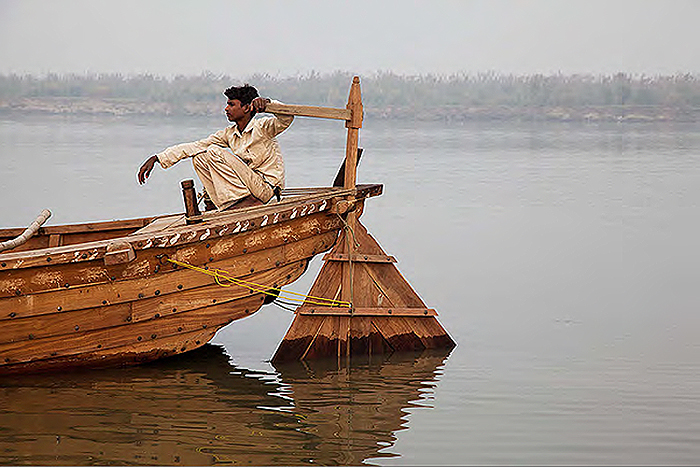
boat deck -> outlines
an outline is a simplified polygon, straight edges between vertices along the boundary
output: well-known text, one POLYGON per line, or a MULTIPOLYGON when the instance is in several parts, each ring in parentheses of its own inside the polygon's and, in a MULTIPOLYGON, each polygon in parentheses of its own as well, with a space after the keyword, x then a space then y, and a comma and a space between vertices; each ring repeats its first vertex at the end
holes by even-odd
MULTIPOLYGON (((315 212, 337 210, 337 205, 350 197, 362 204, 365 198, 381 195, 383 188, 381 184, 367 184, 350 190, 336 187, 295 189, 287 190, 280 202, 228 211, 211 211, 195 217, 186 218, 184 214, 175 214, 146 218, 105 222, 43 227, 25 244, 15 249, 0 253, 0 271, 11 269, 32 267, 48 263, 76 263, 103 257, 116 244, 128 243, 135 250, 174 246, 195 242, 210 236, 254 230, 283 221, 305 216, 315 212)), ((0 238, 11 233, 16 234, 18 229, 0 230, 0 238)))

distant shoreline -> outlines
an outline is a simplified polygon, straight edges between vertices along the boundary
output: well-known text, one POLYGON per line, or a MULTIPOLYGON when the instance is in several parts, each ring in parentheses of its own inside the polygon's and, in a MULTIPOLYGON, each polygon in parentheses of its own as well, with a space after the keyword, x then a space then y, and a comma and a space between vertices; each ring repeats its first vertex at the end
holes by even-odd
MULTIPOLYGON (((379 119, 433 121, 493 121, 668 122, 698 122, 700 114, 700 76, 685 74, 666 76, 633 76, 622 73, 607 76, 582 75, 520 76, 485 74, 444 77, 432 76, 401 76, 388 73, 363 78, 362 97, 366 117, 379 119)), ((239 80, 207 74, 169 79, 148 75, 129 76, 113 75, 50 75, 39 77, 0 74, 0 112, 82 115, 105 115, 202 116, 221 115, 223 100, 222 90, 239 80)), ((267 76, 252 76, 248 82, 253 82, 263 95, 271 96, 283 102, 331 107, 346 107, 348 84, 352 78, 349 74, 315 75, 280 79, 267 76)))
MULTIPOLYGON (((443 105, 430 108, 398 106, 373 107, 370 103, 365 103, 365 115, 369 118, 392 120, 445 121, 465 122, 470 121, 545 121, 614 122, 700 122, 700 107, 688 107, 625 105, 582 106, 567 107, 559 106, 491 106, 443 105)), ((177 105, 165 102, 147 102, 135 99, 121 99, 115 98, 101 99, 78 97, 42 97, 0 101, 0 115, 62 115, 147 116, 210 116, 220 114, 222 110, 221 103, 205 102, 187 102, 177 105)))

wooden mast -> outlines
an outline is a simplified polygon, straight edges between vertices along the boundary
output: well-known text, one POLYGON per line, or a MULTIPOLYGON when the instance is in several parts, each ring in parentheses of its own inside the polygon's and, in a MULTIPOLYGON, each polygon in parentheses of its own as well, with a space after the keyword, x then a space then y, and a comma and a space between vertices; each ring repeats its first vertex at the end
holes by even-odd
MULTIPOLYGON (((350 306, 320 306, 312 299, 308 299, 296 310, 294 320, 272 359, 273 363, 335 356, 339 364, 350 359, 351 355, 368 355, 407 350, 451 348, 457 345, 438 322, 435 310, 429 309, 393 264, 397 260, 384 252, 379 244, 358 220, 359 203, 351 196, 344 204, 336 206, 337 213, 344 218, 345 228, 332 251, 323 258, 325 262, 308 296, 347 302, 350 306)), ((356 186, 356 170, 359 153, 359 131, 364 120, 359 77, 353 78, 346 109, 351 113, 346 119, 347 137, 344 171, 344 188, 354 190, 356 186)))

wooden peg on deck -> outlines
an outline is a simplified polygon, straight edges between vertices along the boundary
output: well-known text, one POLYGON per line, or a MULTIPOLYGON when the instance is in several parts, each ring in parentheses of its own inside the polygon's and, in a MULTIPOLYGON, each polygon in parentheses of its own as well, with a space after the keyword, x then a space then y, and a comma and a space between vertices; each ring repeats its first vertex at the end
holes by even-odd
POLYGON ((196 217, 202 215, 198 207, 194 185, 194 181, 190 178, 185 180, 181 181, 181 185, 185 208, 185 213, 187 220, 187 224, 197 222, 196 217))

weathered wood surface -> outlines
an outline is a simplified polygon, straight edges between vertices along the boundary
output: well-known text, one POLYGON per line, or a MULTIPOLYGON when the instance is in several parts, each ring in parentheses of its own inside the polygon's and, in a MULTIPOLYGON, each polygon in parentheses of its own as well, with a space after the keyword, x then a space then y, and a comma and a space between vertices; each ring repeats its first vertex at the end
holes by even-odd
MULTIPOLYGON (((140 364, 192 350, 200 347, 212 339, 217 330, 227 323, 214 325, 207 329, 197 329, 193 331, 179 333, 175 335, 163 336, 158 340, 144 339, 135 343, 130 343, 120 347, 103 350, 95 346, 81 345, 82 352, 65 355, 59 355, 55 350, 50 350, 50 358, 33 359, 25 362, 7 363, 0 367, 0 374, 4 375, 21 374, 68 369, 82 367, 99 368, 140 364)), ((55 345, 60 345, 61 341, 56 340, 55 345)))
POLYGON ((310 296, 335 299, 349 297, 352 304, 350 308, 339 306, 320 306, 307 301, 297 309, 294 320, 272 359, 273 363, 331 357, 341 360, 347 360, 355 356, 428 349, 453 348, 456 344, 436 319, 437 313, 427 306, 394 265, 395 259, 384 252, 379 244, 358 220, 352 233, 342 234, 332 251, 324 257, 325 262, 309 293, 310 296), (352 237, 352 244, 342 237, 352 237))
POLYGON ((311 117, 349 121, 353 117, 350 109, 335 108, 315 106, 288 104, 284 104, 275 102, 269 102, 266 107, 266 112, 289 115, 311 117))
POLYGON ((194 185, 194 180, 188 179, 181 181, 181 185, 183 196, 185 208, 185 214, 186 218, 190 218, 195 216, 199 216, 201 213, 199 209, 197 201, 197 197, 194 185))
MULTIPOLYGON (((25 252, 45 248, 67 245, 72 245, 122 237, 131 233, 135 230, 149 224, 153 218, 145 218, 92 223, 42 227, 38 229, 37 235, 33 236, 26 243, 4 253, 25 252)), ((0 230, 0 241, 8 240, 21 234, 22 228, 6 228, 0 230)))
MULTIPOLYGON (((140 343, 144 339, 154 347, 174 353, 194 348, 192 342, 178 351, 179 341, 175 336, 184 334, 195 329, 218 328, 234 320, 246 317, 255 312, 264 303, 265 295, 256 291, 260 287, 264 289, 279 288, 297 279, 304 271, 312 254, 310 250, 298 252, 306 257, 297 262, 247 275, 243 274, 237 277, 256 284, 255 291, 233 284, 225 288, 217 284, 211 284, 212 278, 208 276, 209 284, 185 291, 155 296, 140 300, 72 311, 65 311, 8 320, 2 328, 3 342, 0 346, 0 355, 6 368, 0 367, 0 372, 18 370, 24 362, 38 369, 44 364, 46 368, 55 366, 65 357, 82 355, 82 364, 88 364, 95 358, 118 358, 116 354, 130 354, 138 351, 130 349, 131 344, 142 347, 140 343)), ((207 342, 200 340, 198 344, 207 342)))
MULTIPOLYGON (((3 343, 10 343, 28 340, 34 340, 56 336, 69 336, 79 332, 85 332, 167 317, 171 315, 247 297, 252 294, 248 288, 236 285, 223 287, 213 282, 209 276, 204 277, 209 277, 209 281, 203 285, 174 293, 148 297, 139 300, 95 307, 58 311, 44 315, 33 315, 11 319, 5 319, 2 323, 3 343)), ((277 288, 286 283, 296 280, 306 270, 307 260, 302 260, 277 268, 258 272, 240 277, 241 279, 263 285, 265 289, 277 288)))
MULTIPOLYGON (((0 300, 0 323, 7 320, 31 317, 82 309, 144 300, 154 297, 164 297, 171 294, 178 295, 182 292, 209 284, 214 280, 211 276, 185 268, 179 268, 165 273, 118 283, 104 283, 34 294, 20 297, 10 297, 0 300)), ((255 272, 262 272, 311 257, 333 245, 336 233, 330 232, 318 237, 314 237, 259 253, 213 262, 207 266, 211 269, 222 269, 235 278, 246 276, 255 272)))
MULTIPOLYGON (((277 289, 294 281, 304 272, 310 259, 332 247, 343 222, 332 209, 339 198, 356 197, 361 205, 365 198, 381 193, 380 184, 351 190, 337 189, 318 190, 271 205, 203 216, 206 221, 188 226, 181 215, 152 218, 153 224, 131 223, 130 235, 114 238, 108 225, 99 230, 108 237, 88 244, 65 245, 31 251, 0 254, 0 373, 15 373, 82 365, 99 366, 136 363, 190 350, 206 343, 220 327, 256 312, 266 300, 264 290, 277 289), (219 282, 229 287, 223 287, 210 275, 171 263, 169 259, 221 272, 219 282), (250 281, 252 289, 226 282, 225 276, 250 281)), ((62 229, 61 236, 71 229, 62 229)), ((125 221, 117 221, 123 228, 125 221)))
POLYGON ((126 323, 119 327, 104 328, 88 332, 77 333, 69 339, 64 336, 55 336, 0 345, 0 353, 3 357, 4 366, 0 366, 0 373, 16 372, 24 367, 49 369, 61 366, 63 360, 74 358, 82 365, 91 365, 106 359, 117 361, 122 358, 129 360, 142 353, 146 354, 142 358, 146 360, 151 359, 147 354, 157 351, 157 356, 172 355, 196 348, 206 343, 209 339, 204 340, 201 335, 213 335, 217 330, 233 321, 253 314, 262 306, 264 299, 259 293, 230 302, 221 303, 156 319, 135 323, 126 323), (198 338, 193 340, 192 335, 198 338))
MULTIPOLYGON (((350 197, 361 203, 365 198, 382 194, 382 185, 362 185, 352 190, 330 188, 317 193, 263 206, 203 215, 204 223, 189 225, 185 224, 154 232, 135 233, 128 236, 128 240, 136 252, 152 248, 180 247, 210 239, 258 229, 271 225, 283 224, 287 221, 311 215, 316 212, 332 211, 333 206, 341 200, 350 197)), ((49 264, 66 263, 78 263, 103 258, 107 247, 114 238, 110 238, 93 242, 27 251, 0 253, 0 274, 5 270, 32 267, 49 264)))
POLYGON ((362 126, 363 118, 363 107, 360 86, 360 81, 358 77, 354 77, 351 87, 346 108, 351 112, 351 117, 346 123, 347 135, 345 165, 352 170, 344 170, 345 179, 344 184, 345 189, 351 189, 355 187, 356 183, 356 171, 358 154, 359 134, 359 130, 362 126))
MULTIPOLYGON (((117 285, 110 283, 35 294, 21 297, 7 297, 0 302, 4 324, 1 332, 0 355, 8 369, 16 369, 20 363, 34 361, 33 366, 40 367, 36 361, 65 357, 64 346, 69 355, 77 355, 91 351, 100 356, 115 346, 119 349, 116 353, 130 353, 124 341, 139 339, 146 329, 152 331, 149 335, 154 346, 161 345, 155 341, 163 337, 162 326, 166 326, 170 333, 175 328, 187 329, 186 323, 196 322, 206 326, 222 326, 256 311, 263 303, 265 296, 237 285, 224 288, 214 283, 211 276, 187 269, 177 269, 158 276, 132 280, 117 285), (214 309, 223 311, 227 318, 214 314, 210 314, 214 309), (251 296, 255 297, 255 307, 248 302, 251 296)), ((336 231, 326 233, 235 259, 210 263, 211 268, 223 269, 231 276, 247 280, 265 288, 278 288, 298 278, 306 267, 309 259, 319 252, 329 248, 336 239, 336 231)), ((176 339, 168 337, 168 347, 175 347, 176 339)), ((46 367, 54 366, 52 362, 47 361, 46 367)), ((89 363, 87 354, 83 363, 89 363)))
POLYGON ((284 261, 285 249, 281 247, 327 232, 337 232, 342 222, 335 216, 318 215, 291 221, 279 228, 272 228, 249 231, 235 235, 210 239, 184 247, 153 248, 146 250, 136 251, 136 258, 128 263, 107 266, 101 259, 57 265, 51 265, 44 261, 40 266, 3 271, 0 271, 0 320, 4 318, 3 298, 12 298, 16 301, 30 301, 23 296, 46 292, 55 291, 57 296, 76 289, 82 290, 83 286, 99 284, 113 284, 117 288, 124 281, 160 276, 175 268, 166 258, 201 265, 210 265, 214 267, 223 267, 213 263, 226 259, 236 259, 241 262, 239 269, 253 267, 255 262, 272 254, 277 256, 276 261, 284 261))

